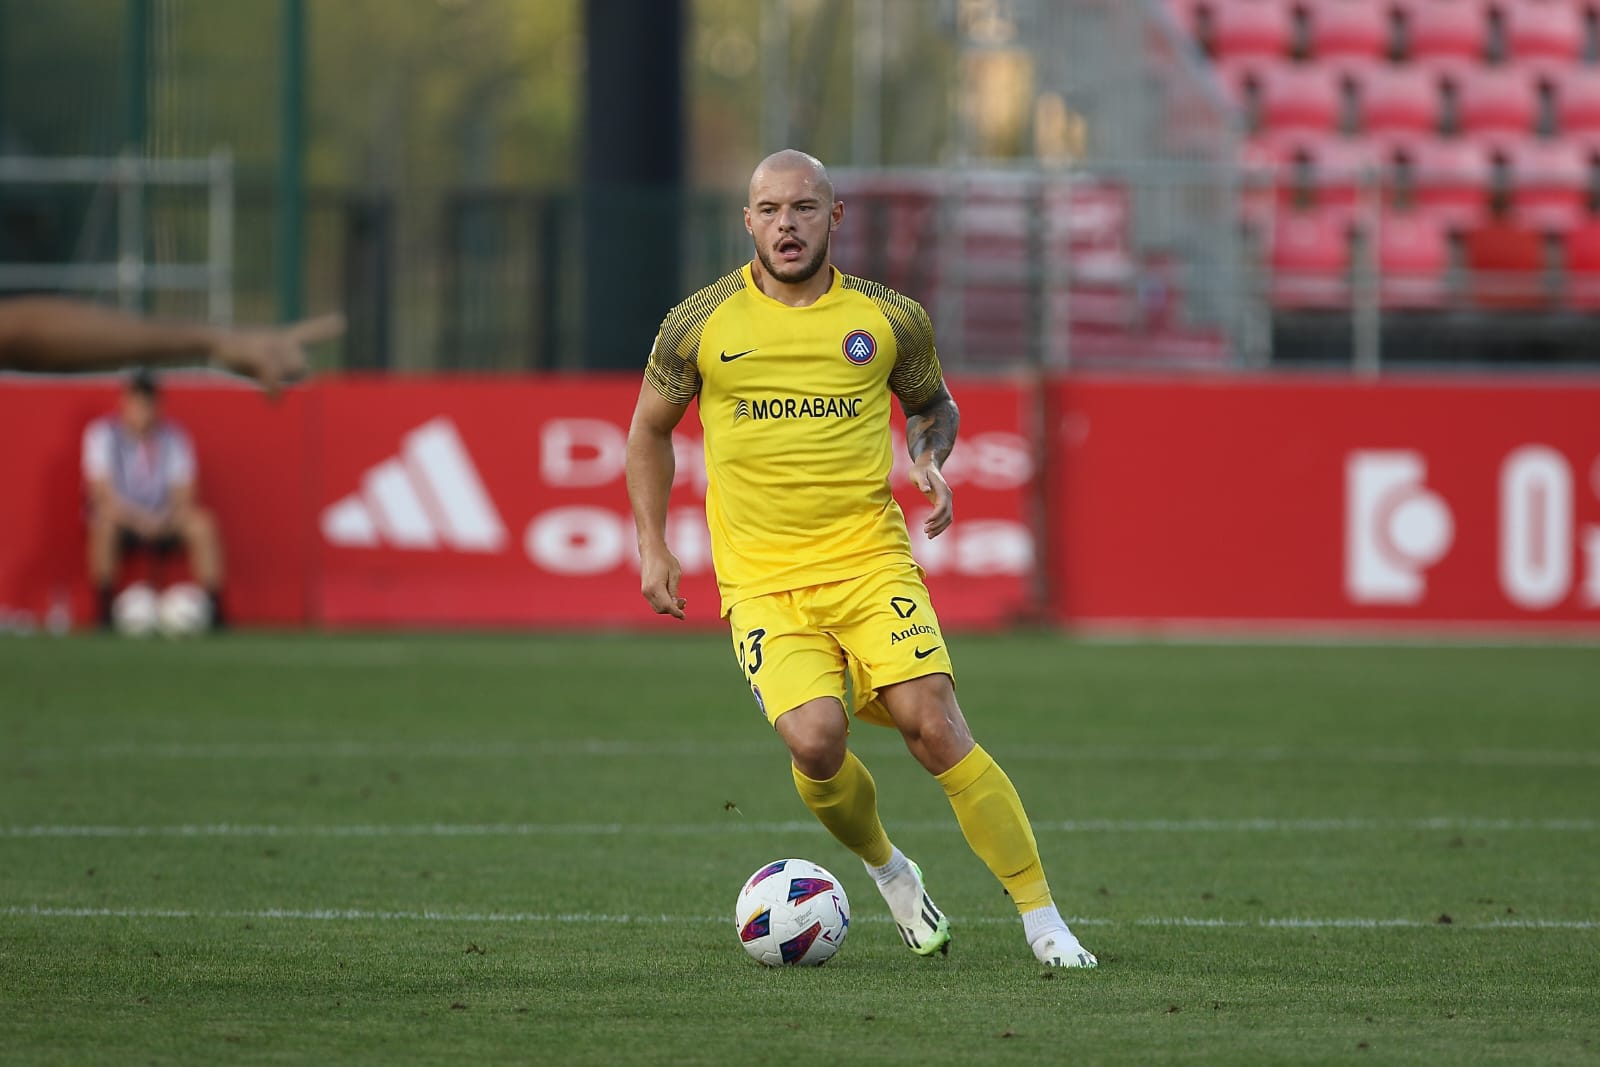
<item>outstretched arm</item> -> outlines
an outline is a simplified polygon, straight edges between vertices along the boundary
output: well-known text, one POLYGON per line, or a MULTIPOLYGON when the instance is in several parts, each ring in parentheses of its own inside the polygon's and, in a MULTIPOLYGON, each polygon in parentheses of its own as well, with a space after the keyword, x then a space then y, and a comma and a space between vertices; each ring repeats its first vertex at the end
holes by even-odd
POLYGON ((684 619, 686 600, 678 595, 681 567, 666 543, 666 514, 675 467, 671 435, 689 406, 668 401, 647 381, 642 386, 627 439, 626 480, 636 526, 641 566, 641 592, 655 612, 684 619))
POLYGON ((204 363, 257 380, 270 394, 306 373, 305 346, 336 337, 345 331, 343 315, 327 315, 278 328, 237 330, 187 322, 154 320, 84 301, 45 297, 0 301, 0 369, 59 373, 101 371, 130 366, 204 363))
POLYGON ((933 503, 933 511, 924 522, 924 530, 929 538, 936 537, 951 525, 953 518, 953 495, 940 470, 953 449, 959 429, 959 410, 947 387, 943 383, 929 399, 915 409, 902 403, 907 419, 906 433, 908 450, 913 462, 911 481, 933 503))

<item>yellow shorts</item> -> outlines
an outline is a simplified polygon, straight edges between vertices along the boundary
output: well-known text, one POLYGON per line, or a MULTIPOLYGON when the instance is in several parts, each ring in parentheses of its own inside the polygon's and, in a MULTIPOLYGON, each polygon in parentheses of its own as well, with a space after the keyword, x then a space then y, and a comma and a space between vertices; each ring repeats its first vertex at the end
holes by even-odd
POLYGON ((749 598, 733 605, 729 613, 734 649, 757 704, 770 722, 812 699, 831 695, 862 721, 894 726, 876 692, 887 686, 940 672, 954 677, 952 663, 918 566, 898 563, 848 580, 749 598))

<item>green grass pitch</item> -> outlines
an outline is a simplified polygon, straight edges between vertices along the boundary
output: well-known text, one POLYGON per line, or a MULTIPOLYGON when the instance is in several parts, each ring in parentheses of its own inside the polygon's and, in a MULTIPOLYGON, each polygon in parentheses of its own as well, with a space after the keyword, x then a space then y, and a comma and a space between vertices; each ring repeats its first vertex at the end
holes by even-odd
POLYGON ((956 935, 948 958, 918 959, 903 948, 860 864, 816 827, 793 793, 783 752, 744 689, 725 638, 661 631, 657 636, 231 636, 194 642, 19 639, 0 640, 0 1061, 6 1064, 417 1063, 687 1064, 1270 1063, 1600 1063, 1600 652, 1592 647, 1097 645, 1044 634, 957 638, 962 701, 977 735, 1014 778, 1033 819, 1060 907, 1102 962, 1098 971, 1046 974, 1031 959, 1008 901, 963 842, 942 793, 889 732, 858 726, 853 743, 875 773, 888 830, 922 868, 956 935), (786 854, 815 859, 842 877, 855 915, 845 948, 823 969, 762 971, 743 954, 732 929, 734 896, 751 870, 786 854))

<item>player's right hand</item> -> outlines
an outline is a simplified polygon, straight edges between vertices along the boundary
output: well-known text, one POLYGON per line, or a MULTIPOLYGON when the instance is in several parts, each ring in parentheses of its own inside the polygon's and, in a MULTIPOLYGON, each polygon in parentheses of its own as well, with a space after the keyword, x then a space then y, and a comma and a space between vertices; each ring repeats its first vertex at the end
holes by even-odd
POLYGON ((225 370, 255 379, 270 396, 275 396, 282 386, 304 377, 307 371, 306 346, 337 337, 345 331, 346 323, 343 314, 333 313, 297 322, 281 328, 226 331, 215 343, 214 362, 225 370))
POLYGON ((681 620, 685 618, 686 599, 678 595, 682 567, 676 557, 669 552, 651 553, 641 557, 641 593, 657 614, 667 614, 681 620))

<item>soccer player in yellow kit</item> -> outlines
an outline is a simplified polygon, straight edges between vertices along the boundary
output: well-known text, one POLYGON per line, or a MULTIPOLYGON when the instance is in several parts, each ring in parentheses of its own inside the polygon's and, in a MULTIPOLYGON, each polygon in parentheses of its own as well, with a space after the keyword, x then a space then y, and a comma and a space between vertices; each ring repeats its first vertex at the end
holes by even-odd
POLYGON ((650 356, 628 438, 627 481, 638 534, 643 595, 657 612, 684 618, 679 563, 666 546, 665 523, 674 465, 670 434, 698 396, 708 476, 706 507, 722 609, 754 698, 790 751, 794 782, 804 803, 835 838, 861 858, 887 902, 907 947, 922 956, 949 950, 950 926, 926 893, 920 869, 890 842, 878 816, 873 777, 847 746, 848 715, 898 729, 913 755, 943 785, 967 841, 1012 896, 1034 955, 1049 967, 1094 967, 1098 961, 1073 935, 1052 901, 1030 824, 1010 779, 973 738, 955 697, 951 659, 911 549, 903 514, 891 494, 890 394, 905 410, 913 481, 934 506, 924 532, 939 536, 952 522, 952 493, 939 470, 955 444, 959 415, 942 377, 928 317, 919 304, 874 282, 842 274, 830 262, 829 240, 845 213, 819 160, 787 149, 764 159, 752 176, 744 218, 756 259, 690 297, 666 315, 650 356))

